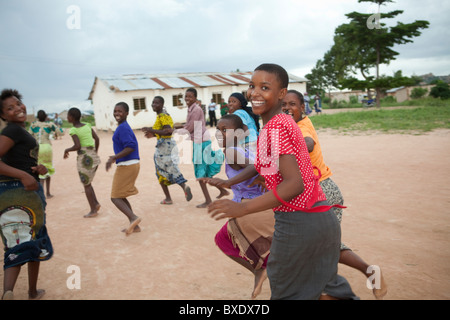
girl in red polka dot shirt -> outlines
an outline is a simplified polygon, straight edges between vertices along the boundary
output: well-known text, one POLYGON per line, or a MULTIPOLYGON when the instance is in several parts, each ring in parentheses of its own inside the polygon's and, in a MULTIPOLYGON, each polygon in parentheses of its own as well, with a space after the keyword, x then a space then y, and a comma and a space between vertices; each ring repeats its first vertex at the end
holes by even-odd
POLYGON ((271 288, 272 299, 316 299, 323 298, 356 299, 347 281, 336 273, 340 250, 340 225, 318 183, 318 177, 314 174, 307 148, 300 130, 292 118, 281 111, 282 101, 287 92, 289 76, 283 68, 274 64, 263 64, 256 68, 252 76, 246 96, 251 101, 253 112, 261 117, 264 126, 258 139, 258 146, 255 165, 246 167, 240 174, 224 182, 223 188, 246 180, 258 174, 264 177, 268 192, 250 201, 239 203, 228 200, 218 200, 209 205, 208 210, 215 219, 239 217, 272 208, 275 214, 275 228, 267 268, 267 272, 271 288))

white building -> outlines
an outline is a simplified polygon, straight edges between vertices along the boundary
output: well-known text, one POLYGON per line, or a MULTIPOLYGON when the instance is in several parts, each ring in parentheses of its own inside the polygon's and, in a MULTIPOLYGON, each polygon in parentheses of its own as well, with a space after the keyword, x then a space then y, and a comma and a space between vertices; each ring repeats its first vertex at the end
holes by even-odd
MULTIPOLYGON (((228 73, 193 73, 166 75, 155 75, 143 74, 115 76, 96 77, 89 98, 93 103, 96 124, 96 128, 100 130, 115 130, 117 124, 113 116, 113 110, 116 103, 123 101, 129 105, 130 111, 127 120, 133 130, 154 125, 156 115, 151 106, 152 101, 155 96, 162 96, 165 100, 165 107, 175 123, 184 123, 187 115, 187 107, 184 101, 184 95, 187 88, 196 88, 199 100, 207 107, 213 98, 216 103, 220 103, 222 98, 227 102, 230 95, 235 92, 246 93, 252 72, 232 72, 228 73)), ((306 79, 289 74, 290 80, 289 89, 294 89, 302 92, 306 91, 306 79)), ((217 118, 220 118, 220 108, 216 108, 217 118)))

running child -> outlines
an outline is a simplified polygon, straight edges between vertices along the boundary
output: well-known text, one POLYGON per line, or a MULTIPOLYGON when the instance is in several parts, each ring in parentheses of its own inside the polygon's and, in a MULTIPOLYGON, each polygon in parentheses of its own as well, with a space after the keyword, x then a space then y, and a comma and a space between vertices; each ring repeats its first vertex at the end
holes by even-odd
POLYGON ((178 184, 184 191, 186 200, 189 201, 192 199, 192 195, 190 187, 186 185, 187 181, 179 170, 178 163, 179 162, 176 142, 172 139, 173 127, 173 122, 172 118, 164 109, 164 98, 160 96, 156 96, 153 100, 152 105, 153 111, 156 112, 157 116, 155 123, 152 127, 141 129, 145 132, 145 137, 150 138, 157 137, 157 142, 154 155, 154 160, 157 178, 164 193, 166 198, 159 203, 170 206, 173 202, 168 187, 173 184, 178 184))
POLYGON ((319 185, 313 170, 306 145, 300 130, 291 117, 281 112, 281 104, 287 92, 289 76, 283 68, 274 64, 263 64, 256 68, 251 79, 247 95, 252 104, 253 112, 261 116, 264 126, 258 139, 258 150, 254 166, 248 166, 238 175, 228 180, 230 185, 249 179, 258 173, 264 177, 269 192, 246 202, 239 203, 229 200, 217 200, 207 207, 212 217, 217 219, 239 217, 273 208, 275 215, 275 228, 267 266, 267 273, 271 288, 272 299, 320 299, 323 294, 339 299, 356 299, 347 281, 337 274, 340 240, 340 225, 319 185))
POLYGON ((140 161, 138 143, 135 134, 127 122, 127 118, 129 111, 129 106, 124 102, 118 102, 114 109, 114 116, 119 125, 115 131, 112 140, 115 155, 110 156, 106 164, 106 172, 110 169, 114 161, 116 164, 116 169, 113 180, 111 194, 111 200, 114 204, 129 220, 129 226, 123 230, 127 236, 134 232, 142 231, 138 225, 143 220, 133 212, 131 205, 127 198, 130 196, 138 194, 138 190, 135 185, 140 169, 140 161))
MULTIPOLYGON (((255 277, 254 288, 251 296, 253 300, 261 291, 263 282, 267 277, 266 267, 274 229, 274 219, 272 210, 271 209, 241 217, 229 219, 216 235, 215 240, 216 244, 226 255, 252 272, 255 277)), ((237 175, 248 166, 252 166, 254 159, 254 155, 248 149, 241 147, 244 145, 246 129, 242 120, 238 115, 230 114, 226 114, 218 121, 216 137, 220 146, 224 148, 225 158, 225 169, 228 179, 232 178, 237 175)), ((264 190, 255 182, 256 176, 241 183, 231 186, 233 193, 233 201, 240 203, 257 197, 263 194, 264 190)), ((224 180, 216 178, 201 178, 201 180, 212 185, 216 185, 224 180)))
MULTIPOLYGON (((298 125, 302 132, 311 160, 313 167, 319 168, 321 175, 319 181, 320 185, 326 196, 328 203, 332 205, 336 204, 343 205, 344 201, 342 194, 338 186, 331 178, 332 173, 330 168, 325 164, 318 136, 313 124, 308 116, 302 116, 305 112, 305 104, 303 95, 299 92, 295 90, 289 90, 283 101, 282 107, 282 111, 287 114, 291 115, 294 120, 298 125)), ((340 251, 340 257, 339 262, 361 271, 368 279, 373 273, 368 273, 369 265, 348 247, 341 242, 340 251)), ((380 288, 373 287, 373 293, 377 299, 381 299, 387 294, 387 287, 382 275, 380 288)), ((334 211, 340 223, 342 220, 342 209, 335 206, 334 211)))
MULTIPOLYGON (((195 88, 190 88, 186 90, 185 97, 185 101, 188 107, 188 112, 185 126, 176 128, 182 128, 189 133, 191 139, 193 144, 193 159, 195 178, 212 177, 219 173, 221 169, 222 161, 218 161, 215 153, 211 147, 211 140, 210 135, 206 128, 204 114, 198 103, 197 96, 197 92, 195 88)), ((206 183, 200 180, 199 183, 205 199, 204 203, 197 205, 197 208, 206 208, 212 201, 206 183)), ((223 188, 219 187, 218 188, 220 192, 217 198, 219 199, 229 194, 229 192, 223 188)))

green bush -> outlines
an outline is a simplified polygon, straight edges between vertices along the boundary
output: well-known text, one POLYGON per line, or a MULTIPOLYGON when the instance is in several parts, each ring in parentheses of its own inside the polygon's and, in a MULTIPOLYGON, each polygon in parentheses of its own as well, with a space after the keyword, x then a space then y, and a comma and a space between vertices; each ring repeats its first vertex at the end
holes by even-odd
POLYGON ((419 88, 414 88, 411 92, 411 93, 410 97, 413 99, 419 99, 425 96, 426 93, 428 93, 428 90, 425 88, 421 88, 417 87, 419 88))
POLYGON ((436 98, 440 98, 444 100, 449 99, 450 99, 450 89, 449 84, 446 83, 442 81, 437 81, 436 86, 433 87, 430 92, 430 95, 436 98))

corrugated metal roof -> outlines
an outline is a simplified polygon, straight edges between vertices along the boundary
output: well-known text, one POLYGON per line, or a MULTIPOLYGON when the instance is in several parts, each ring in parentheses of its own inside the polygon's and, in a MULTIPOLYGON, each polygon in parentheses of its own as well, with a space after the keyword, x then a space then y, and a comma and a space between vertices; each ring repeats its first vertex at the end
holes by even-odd
MULTIPOLYGON (((195 87, 205 87, 229 85, 238 85, 247 84, 251 78, 252 72, 231 72, 229 73, 187 73, 160 75, 141 74, 116 76, 101 76, 96 79, 103 81, 108 87, 117 91, 127 91, 137 90, 160 89, 184 88, 195 87)), ((290 82, 306 82, 309 80, 289 74, 290 82)))

